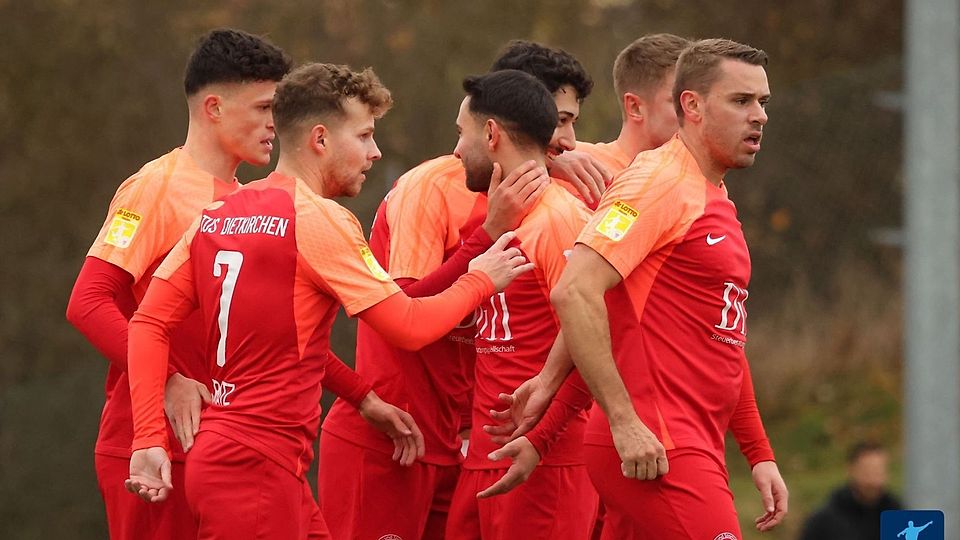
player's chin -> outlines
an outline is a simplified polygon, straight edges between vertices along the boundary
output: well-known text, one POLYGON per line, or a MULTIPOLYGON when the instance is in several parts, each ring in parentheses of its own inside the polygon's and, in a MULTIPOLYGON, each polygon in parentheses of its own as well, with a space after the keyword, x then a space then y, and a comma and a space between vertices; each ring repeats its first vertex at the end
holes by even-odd
POLYGON ((252 153, 245 158, 244 161, 254 166, 264 166, 270 163, 271 159, 271 153, 269 152, 257 151, 259 152, 252 153))

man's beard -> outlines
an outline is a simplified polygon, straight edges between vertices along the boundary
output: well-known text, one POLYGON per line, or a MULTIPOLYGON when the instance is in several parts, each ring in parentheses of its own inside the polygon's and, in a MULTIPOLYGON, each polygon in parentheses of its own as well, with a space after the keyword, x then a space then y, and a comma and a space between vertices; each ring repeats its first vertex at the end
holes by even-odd
POLYGON ((485 156, 463 162, 466 174, 466 187, 473 192, 487 192, 490 186, 491 176, 493 172, 493 162, 485 156))

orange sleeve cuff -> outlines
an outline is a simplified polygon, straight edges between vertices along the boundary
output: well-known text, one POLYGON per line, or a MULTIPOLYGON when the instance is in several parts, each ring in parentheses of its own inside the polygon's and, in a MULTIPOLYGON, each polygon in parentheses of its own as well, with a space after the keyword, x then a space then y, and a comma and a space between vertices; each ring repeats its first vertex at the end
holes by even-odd
POLYGON ((494 294, 495 288, 489 277, 481 272, 473 271, 465 274, 450 287, 441 293, 430 297, 411 299, 404 293, 395 294, 373 306, 359 313, 359 317, 370 325, 385 338, 388 343, 399 348, 412 351, 418 350, 444 336, 475 309, 485 299, 494 294))

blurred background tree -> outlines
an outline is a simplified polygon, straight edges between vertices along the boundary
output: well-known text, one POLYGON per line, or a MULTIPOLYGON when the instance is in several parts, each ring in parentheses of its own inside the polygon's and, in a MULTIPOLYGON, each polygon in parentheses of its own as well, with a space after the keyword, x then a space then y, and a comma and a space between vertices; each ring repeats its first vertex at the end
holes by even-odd
MULTIPOLYGON (((379 0, 293 0, 281 3, 235 0, 207 3, 164 1, 0 0, 0 253, 0 352, 0 538, 102 538, 106 536, 91 460, 106 364, 63 317, 74 278, 118 184, 145 162, 183 142, 186 124, 181 69, 198 36, 216 26, 233 26, 268 36, 300 62, 321 61, 373 67, 394 93, 396 106, 378 125, 377 138, 384 155, 358 198, 345 202, 368 228, 376 206, 398 175, 425 159, 452 151, 461 78, 487 69, 501 46, 512 37, 532 39, 566 49, 578 57, 597 82, 577 126, 580 141, 612 140, 619 130, 619 114, 610 74, 616 52, 644 33, 669 32, 691 37, 728 37, 767 50, 773 97, 763 150, 755 168, 730 173, 728 184, 752 250, 750 356, 760 404, 792 494, 790 519, 773 538, 792 538, 804 516, 843 475, 842 455, 852 441, 866 436, 900 448, 901 299, 898 230, 901 218, 901 3, 890 0, 804 0, 723 2, 664 0, 397 1, 379 0)), ((746 533, 761 506, 733 444, 729 461, 746 533)), ((353 323, 339 320, 333 346, 344 359, 352 359, 353 323)), ((264 176, 268 169, 241 168, 243 181, 264 176)))

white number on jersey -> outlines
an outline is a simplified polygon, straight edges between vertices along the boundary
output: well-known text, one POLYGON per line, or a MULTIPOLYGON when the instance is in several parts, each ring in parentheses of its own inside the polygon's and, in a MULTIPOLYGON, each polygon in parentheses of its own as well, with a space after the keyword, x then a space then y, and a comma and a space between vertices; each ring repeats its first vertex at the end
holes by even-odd
POLYGON ((220 277, 223 273, 223 267, 226 266, 226 276, 223 281, 220 299, 220 308, 218 322, 220 335, 217 350, 217 366, 222 367, 226 364, 225 348, 228 331, 228 319, 235 287, 243 261, 242 252, 222 250, 217 252, 214 263, 213 273, 214 277, 220 277))
POLYGON ((224 381, 219 381, 215 379, 211 379, 214 387, 213 404, 220 406, 229 406, 231 402, 226 399, 231 395, 236 388, 235 384, 224 381))

